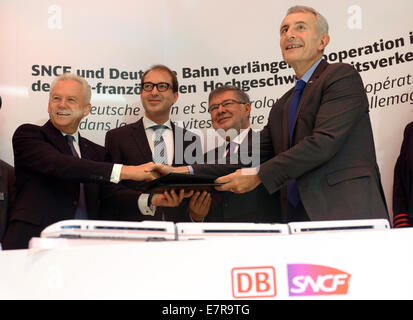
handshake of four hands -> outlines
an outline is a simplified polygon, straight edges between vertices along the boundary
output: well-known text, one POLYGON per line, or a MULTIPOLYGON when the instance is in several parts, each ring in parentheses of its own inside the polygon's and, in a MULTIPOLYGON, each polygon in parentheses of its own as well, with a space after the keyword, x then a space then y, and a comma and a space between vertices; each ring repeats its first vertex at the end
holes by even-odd
MULTIPOLYGON (((188 191, 182 190, 177 191, 173 190, 165 191, 161 194, 154 194, 151 199, 151 205, 155 206, 172 207, 178 206, 184 198, 191 198, 189 202, 189 209, 192 221, 203 221, 209 211, 211 204, 211 194, 206 191, 201 192, 193 190, 188 191)), ((137 166, 122 166, 120 180, 151 181, 172 172, 177 173, 185 173, 189 174, 189 168, 186 166, 174 167, 162 164, 158 164, 150 162, 137 166)), ((219 191, 228 191, 236 193, 244 193, 255 189, 261 182, 257 172, 256 168, 244 168, 227 175, 218 178, 214 181, 223 185, 215 187, 219 191)))

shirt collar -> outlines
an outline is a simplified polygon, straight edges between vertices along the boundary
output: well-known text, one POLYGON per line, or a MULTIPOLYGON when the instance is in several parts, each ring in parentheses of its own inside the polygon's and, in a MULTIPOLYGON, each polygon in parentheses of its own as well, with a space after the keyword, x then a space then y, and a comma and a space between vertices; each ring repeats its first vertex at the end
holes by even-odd
POLYGON ((71 134, 67 134, 63 132, 61 132, 63 136, 70 135, 74 137, 74 141, 77 143, 79 143, 79 132, 78 129, 75 133, 71 134))
MULTIPOLYGON (((233 139, 230 141, 237 143, 239 146, 242 143, 248 134, 248 133, 251 129, 251 127, 248 127, 248 128, 240 130, 240 134, 238 135, 233 139)), ((227 141, 225 145, 228 143, 227 141)))
POLYGON ((302 77, 300 80, 302 80, 306 82, 307 83, 311 77, 313 73, 323 58, 321 58, 315 62, 311 67, 302 77))
MULTIPOLYGON (((143 118, 143 123, 145 130, 146 130, 156 125, 158 125, 158 123, 155 123, 155 122, 148 118, 144 115, 143 118)), ((163 123, 167 128, 172 130, 172 125, 170 119, 169 119, 164 123, 163 123)))

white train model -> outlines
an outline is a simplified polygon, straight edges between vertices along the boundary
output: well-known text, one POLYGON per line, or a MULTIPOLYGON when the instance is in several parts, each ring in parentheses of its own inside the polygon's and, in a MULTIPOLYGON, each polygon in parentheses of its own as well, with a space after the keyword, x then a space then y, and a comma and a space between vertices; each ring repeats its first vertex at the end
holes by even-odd
POLYGON ((176 240, 176 230, 174 222, 154 221, 131 222, 117 221, 83 220, 65 220, 53 224, 45 228, 41 233, 41 237, 46 238, 83 238, 103 239, 142 240, 146 241, 155 240, 176 240))
POLYGON ((47 227, 40 233, 42 238, 74 238, 138 240, 146 241, 157 240, 183 240, 206 239, 218 238, 222 239, 236 236, 243 237, 256 237, 286 235, 304 233, 327 232, 358 231, 391 229, 388 221, 384 219, 366 219, 361 220, 320 221, 304 222, 294 222, 286 224, 268 223, 179 223, 160 221, 146 221, 138 222, 87 220, 66 220, 58 222, 47 227))

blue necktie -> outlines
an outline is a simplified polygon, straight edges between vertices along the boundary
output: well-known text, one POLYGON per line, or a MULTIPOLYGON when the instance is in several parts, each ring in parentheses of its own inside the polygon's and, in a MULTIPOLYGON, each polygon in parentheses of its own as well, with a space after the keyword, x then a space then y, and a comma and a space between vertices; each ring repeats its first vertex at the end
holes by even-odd
MULTIPOLYGON (((85 196, 84 187, 83 183, 80 183, 80 189, 79 196, 78 205, 77 209, 75 213, 75 219, 87 219, 88 217, 86 201, 85 196)), ((66 135, 66 139, 71 150, 73 156, 80 158, 79 157, 79 156, 73 145, 74 137, 71 135, 66 135)))
POLYGON ((164 130, 168 128, 164 125, 156 125, 152 127, 155 133, 154 148, 153 156, 153 160, 156 164, 157 163, 167 164, 167 158, 166 145, 162 135, 163 135, 164 130))
MULTIPOLYGON (((303 90, 306 84, 306 82, 302 80, 298 80, 296 84, 294 95, 290 105, 289 112, 289 142, 290 148, 292 145, 292 140, 294 124, 295 117, 296 113, 303 90)), ((287 184, 287 199, 291 203, 295 208, 300 200, 297 184, 295 178, 287 184)))

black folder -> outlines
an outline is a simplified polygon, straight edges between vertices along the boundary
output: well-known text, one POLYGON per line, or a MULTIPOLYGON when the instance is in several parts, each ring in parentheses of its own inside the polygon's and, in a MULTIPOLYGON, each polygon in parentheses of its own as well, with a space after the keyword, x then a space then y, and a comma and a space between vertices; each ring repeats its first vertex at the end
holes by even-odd
POLYGON ((166 190, 174 189, 178 191, 181 189, 188 190, 213 192, 218 190, 214 188, 223 184, 213 182, 216 178, 215 176, 196 174, 170 173, 169 174, 145 183, 141 185, 141 189, 146 193, 162 193, 166 190))

